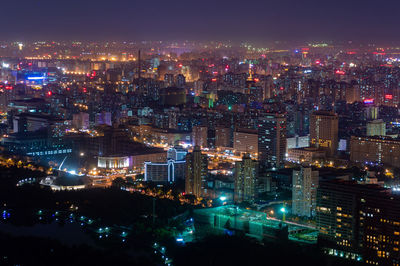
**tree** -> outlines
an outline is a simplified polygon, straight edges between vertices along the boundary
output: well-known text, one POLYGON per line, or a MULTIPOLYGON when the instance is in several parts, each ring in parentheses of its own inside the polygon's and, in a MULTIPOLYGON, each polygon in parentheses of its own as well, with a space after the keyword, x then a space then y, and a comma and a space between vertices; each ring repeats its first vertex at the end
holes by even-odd
POLYGON ((112 186, 116 187, 120 187, 119 188, 125 185, 125 182, 123 178, 119 177, 115 178, 112 182, 112 186))
POLYGON ((127 176, 125 179, 125 181, 129 184, 134 184, 134 180, 131 176, 127 176))

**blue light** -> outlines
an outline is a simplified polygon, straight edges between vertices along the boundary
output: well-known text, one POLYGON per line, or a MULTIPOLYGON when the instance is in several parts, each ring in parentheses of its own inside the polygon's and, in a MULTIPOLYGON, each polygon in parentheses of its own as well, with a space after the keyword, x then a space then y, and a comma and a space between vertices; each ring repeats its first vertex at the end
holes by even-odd
POLYGON ((28 80, 42 80, 46 78, 47 77, 27 77, 28 80))

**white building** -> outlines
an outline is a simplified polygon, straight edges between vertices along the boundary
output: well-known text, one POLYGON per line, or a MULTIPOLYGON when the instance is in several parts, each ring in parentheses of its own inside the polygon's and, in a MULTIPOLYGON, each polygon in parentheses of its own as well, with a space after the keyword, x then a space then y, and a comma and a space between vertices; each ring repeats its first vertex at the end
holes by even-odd
POLYGON ((174 182, 179 179, 184 179, 185 169, 186 165, 186 161, 177 161, 169 159, 167 162, 163 162, 159 163, 155 162, 145 162, 144 165, 145 169, 144 178, 145 181, 159 182, 163 183, 170 182, 174 182))
POLYGON ((313 171, 311 167, 305 167, 301 166, 300 170, 294 170, 292 177, 293 182, 292 185, 292 214, 300 216, 305 216, 310 217, 315 215, 316 203, 316 192, 319 182, 319 171, 313 171))

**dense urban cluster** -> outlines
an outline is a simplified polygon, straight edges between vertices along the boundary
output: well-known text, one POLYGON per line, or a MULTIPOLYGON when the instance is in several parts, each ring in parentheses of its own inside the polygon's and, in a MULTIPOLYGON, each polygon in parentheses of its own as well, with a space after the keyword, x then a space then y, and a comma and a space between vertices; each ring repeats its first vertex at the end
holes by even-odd
MULTIPOLYGON (((211 240, 210 235, 231 235, 255 238, 268 247, 273 243, 296 243, 332 260, 343 259, 342 263, 361 263, 398 266, 400 262, 400 167, 400 47, 382 47, 350 43, 306 43, 295 46, 277 42, 262 46, 248 43, 218 42, 77 42, 44 41, 40 42, 0 42, 0 124, 1 148, 0 168, 38 171, 42 174, 2 174, 1 178, 15 178, 12 191, 32 186, 47 193, 64 196, 54 196, 67 211, 73 201, 86 214, 103 216, 101 224, 108 220, 127 227, 126 219, 138 226, 146 237, 163 241, 163 236, 174 237, 176 262, 186 263, 179 248, 200 246, 211 240), (144 204, 133 214, 119 217, 117 211, 103 212, 94 202, 95 196, 104 192, 118 203, 118 197, 111 193, 123 193, 123 212, 128 210, 126 195, 134 194, 144 204), (146 232, 145 217, 152 230, 166 229, 164 233, 146 232), (89 203, 84 200, 86 192, 90 196, 89 203), (116 219, 106 219, 110 214, 116 219)), ((174 264, 159 247, 149 250, 161 255, 164 264, 174 264)), ((2 199, 6 220, 11 197, 2 199)), ((48 209, 53 213, 55 206, 47 205, 48 209)), ((147 264, 154 257, 145 257, 147 264)))

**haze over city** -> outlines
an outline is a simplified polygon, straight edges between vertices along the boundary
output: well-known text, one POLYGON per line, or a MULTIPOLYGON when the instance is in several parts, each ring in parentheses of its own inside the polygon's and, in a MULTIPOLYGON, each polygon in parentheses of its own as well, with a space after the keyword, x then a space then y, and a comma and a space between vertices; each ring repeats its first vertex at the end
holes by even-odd
POLYGON ((112 2, 103 0, 70 1, 58 2, 47 0, 33 1, 21 0, 19 1, 5 1, 2 5, 4 26, 0 28, 0 39, 11 38, 17 41, 30 40, 108 40, 192 40, 279 41, 351 41, 374 42, 381 44, 400 41, 397 34, 399 18, 394 12, 400 8, 400 2, 386 0, 377 2, 372 0, 334 1, 324 1, 310 0, 300 1, 286 0, 282 1, 274 0, 261 1, 257 0, 243 1, 235 0, 203 1, 199 2, 178 0, 168 1, 131 1, 117 0, 112 2))

